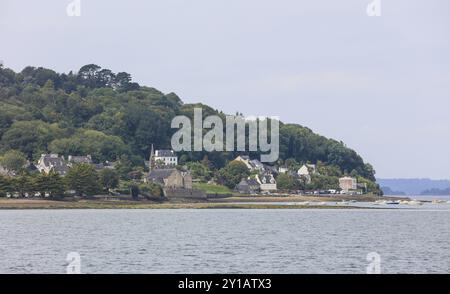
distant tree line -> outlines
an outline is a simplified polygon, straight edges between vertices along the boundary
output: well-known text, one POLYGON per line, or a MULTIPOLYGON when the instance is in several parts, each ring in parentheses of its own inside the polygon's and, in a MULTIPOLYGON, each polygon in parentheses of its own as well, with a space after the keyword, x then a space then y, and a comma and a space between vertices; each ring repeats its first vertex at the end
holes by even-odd
POLYGON ((442 189, 434 188, 425 190, 421 192, 421 195, 444 196, 449 196, 450 194, 450 187, 446 189, 442 189))

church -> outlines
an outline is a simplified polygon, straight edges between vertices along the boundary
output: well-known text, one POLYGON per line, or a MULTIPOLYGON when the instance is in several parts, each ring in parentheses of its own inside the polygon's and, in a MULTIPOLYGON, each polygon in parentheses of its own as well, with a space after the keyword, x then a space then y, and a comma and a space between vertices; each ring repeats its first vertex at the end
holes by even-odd
POLYGON ((158 184, 162 186, 165 198, 206 198, 206 194, 198 190, 192 188, 192 175, 187 171, 183 171, 176 168, 177 158, 175 154, 172 150, 156 150, 155 152, 152 144, 149 162, 149 172, 144 181, 158 184), (165 160, 160 160, 162 156, 165 160))

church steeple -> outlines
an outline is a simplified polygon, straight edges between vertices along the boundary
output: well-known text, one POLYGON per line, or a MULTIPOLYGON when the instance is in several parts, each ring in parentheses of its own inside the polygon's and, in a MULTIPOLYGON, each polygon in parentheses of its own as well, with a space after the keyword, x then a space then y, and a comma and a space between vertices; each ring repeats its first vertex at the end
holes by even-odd
POLYGON ((149 171, 150 171, 154 170, 155 166, 154 151, 154 147, 152 143, 151 148, 151 150, 149 160, 149 171))

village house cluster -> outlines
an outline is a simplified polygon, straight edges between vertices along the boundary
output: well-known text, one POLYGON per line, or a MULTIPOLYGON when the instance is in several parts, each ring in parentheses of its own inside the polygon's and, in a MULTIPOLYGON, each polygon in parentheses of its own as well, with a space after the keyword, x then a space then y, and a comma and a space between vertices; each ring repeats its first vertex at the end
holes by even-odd
MULTIPOLYGON (((307 184, 311 183, 313 175, 318 175, 316 164, 304 164, 297 170, 291 170, 285 166, 276 167, 264 164, 256 159, 251 159, 247 156, 242 155, 235 158, 234 160, 244 163, 252 174, 255 175, 242 180, 236 187, 236 191, 243 194, 267 194, 274 193, 278 190, 277 186, 276 177, 279 174, 288 174, 294 178, 299 180, 307 184)), ((362 194, 362 191, 365 191, 367 187, 363 184, 357 183, 357 179, 352 177, 343 177, 339 179, 339 190, 333 189, 322 191, 310 191, 306 193, 321 194, 362 194)))
MULTIPOLYGON (((104 169, 114 169, 115 162, 94 163, 90 155, 82 156, 74 156, 70 155, 66 158, 57 154, 41 154, 40 158, 38 159, 37 163, 35 163, 28 161, 24 168, 30 172, 34 172, 49 173, 51 170, 57 173, 61 176, 65 176, 69 170, 73 165, 83 163, 92 165, 97 171, 104 169)), ((9 176, 16 176, 15 172, 8 170, 0 165, 0 175, 9 176)))
MULTIPOLYGON (((207 198, 208 196, 202 191, 193 188, 193 181, 198 180, 192 178, 190 171, 185 167, 178 166, 178 158, 176 154, 173 150, 154 150, 152 144, 149 159, 145 164, 149 170, 147 174, 142 178, 134 179, 146 183, 152 183, 160 185, 166 198, 207 198)), ((284 166, 277 167, 261 163, 258 159, 252 159, 246 155, 239 155, 233 161, 242 162, 248 169, 251 175, 247 178, 243 178, 235 187, 235 191, 242 194, 272 194, 277 193, 278 189, 276 179, 279 174, 288 174, 294 178, 301 181, 306 184, 310 184, 314 175, 318 175, 317 167, 313 164, 304 164, 297 170, 292 170, 284 166)), ((28 163, 27 169, 41 172, 48 173, 52 170, 62 176, 66 175, 71 167, 77 164, 91 164, 96 170, 109 169, 115 169, 116 162, 94 163, 90 155, 82 156, 74 156, 70 155, 66 158, 57 154, 42 154, 36 164, 28 163)), ((368 188, 362 183, 358 183, 356 178, 346 176, 339 179, 339 190, 332 189, 324 191, 290 191, 293 192, 311 194, 360 194, 368 188)), ((7 175, 9 172, 0 166, 0 172, 7 175)))
POLYGON ((96 170, 107 169, 114 169, 115 163, 108 162, 96 164, 94 164, 90 155, 82 156, 75 156, 69 155, 66 160, 64 156, 60 156, 57 154, 42 154, 34 168, 40 172, 48 173, 52 170, 62 176, 65 176, 70 168, 71 167, 76 164, 88 164, 93 165, 96 170))

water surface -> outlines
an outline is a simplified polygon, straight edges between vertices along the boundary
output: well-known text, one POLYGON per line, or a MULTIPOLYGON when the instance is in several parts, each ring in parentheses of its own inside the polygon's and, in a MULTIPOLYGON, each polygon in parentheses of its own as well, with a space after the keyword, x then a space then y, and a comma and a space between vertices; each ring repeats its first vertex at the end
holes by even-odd
POLYGON ((66 257, 69 252, 78 252, 81 256, 81 272, 86 273, 365 273, 368 262, 365 257, 372 251, 381 255, 381 269, 383 273, 450 273, 450 210, 400 209, 361 210, 341 209, 254 209, 150 210, 0 210, 0 273, 66 273, 66 257))

